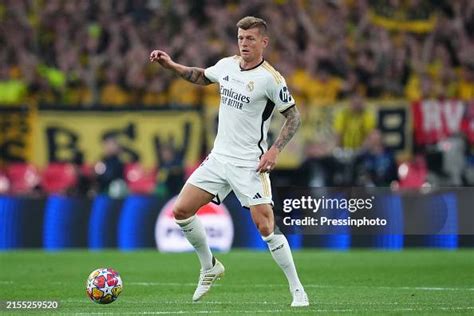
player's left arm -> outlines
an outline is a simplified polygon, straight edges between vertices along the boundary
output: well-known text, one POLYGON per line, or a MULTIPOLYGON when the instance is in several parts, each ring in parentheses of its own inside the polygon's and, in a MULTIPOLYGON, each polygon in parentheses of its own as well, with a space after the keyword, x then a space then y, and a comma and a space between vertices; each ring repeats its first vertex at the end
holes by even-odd
POLYGON ((294 136, 301 125, 301 119, 300 114, 296 107, 297 106, 292 106, 287 110, 282 113, 285 116, 286 120, 275 142, 272 147, 276 147, 280 153, 286 145, 292 138, 294 136))
POLYGON ((257 169, 258 172, 269 172, 275 167, 278 154, 279 154, 293 137, 301 125, 301 120, 300 113, 294 105, 282 112, 286 119, 284 124, 275 142, 265 154, 261 156, 260 162, 257 169))

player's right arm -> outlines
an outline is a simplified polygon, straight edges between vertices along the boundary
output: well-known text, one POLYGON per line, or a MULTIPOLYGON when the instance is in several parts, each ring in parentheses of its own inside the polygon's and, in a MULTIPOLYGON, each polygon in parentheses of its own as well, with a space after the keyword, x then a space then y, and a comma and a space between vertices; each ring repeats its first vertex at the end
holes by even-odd
POLYGON ((203 85, 208 85, 212 83, 204 74, 205 69, 196 67, 188 67, 175 62, 171 58, 168 54, 163 51, 159 50, 153 50, 150 55, 150 62, 157 62, 164 68, 169 69, 180 76, 184 79, 192 83, 203 85))

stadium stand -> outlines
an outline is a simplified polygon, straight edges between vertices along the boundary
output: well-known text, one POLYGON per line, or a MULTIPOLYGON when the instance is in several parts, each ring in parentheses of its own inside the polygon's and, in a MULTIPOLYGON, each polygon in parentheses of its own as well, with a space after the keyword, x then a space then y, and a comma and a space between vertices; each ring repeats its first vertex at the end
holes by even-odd
POLYGON ((0 40, 5 46, 0 55, 0 104, 21 104, 27 102, 66 104, 108 104, 112 105, 185 103, 191 105, 215 102, 216 91, 192 87, 147 62, 148 51, 158 44, 181 62, 205 67, 215 63, 219 56, 235 55, 234 44, 233 23, 245 12, 264 17, 279 27, 271 28, 272 54, 266 57, 270 63, 275 63, 289 82, 299 104, 318 105, 329 104, 345 96, 359 84, 363 84, 368 97, 399 97, 415 99, 425 96, 457 97, 466 100, 474 98, 474 62, 472 58, 474 18, 472 1, 396 1, 392 2, 340 0, 336 1, 206 1, 93 1, 69 2, 53 1, 35 2, 10 0, 0 4, 1 21, 0 40))
POLYGON ((67 163, 50 163, 44 170, 42 174, 41 186, 43 190, 47 193, 51 194, 56 193, 65 193, 73 188, 77 184, 78 180, 78 175, 74 165, 67 163))
POLYGON ((131 163, 125 165, 125 178, 129 191, 133 193, 152 193, 156 186, 156 180, 157 176, 156 171, 152 170, 147 170, 139 163, 131 163))
POLYGON ((19 163, 10 163, 6 168, 6 174, 10 182, 10 188, 9 192, 13 194, 30 194, 34 192, 38 187, 40 183, 41 179, 40 173, 36 167, 31 164, 18 162, 19 163))

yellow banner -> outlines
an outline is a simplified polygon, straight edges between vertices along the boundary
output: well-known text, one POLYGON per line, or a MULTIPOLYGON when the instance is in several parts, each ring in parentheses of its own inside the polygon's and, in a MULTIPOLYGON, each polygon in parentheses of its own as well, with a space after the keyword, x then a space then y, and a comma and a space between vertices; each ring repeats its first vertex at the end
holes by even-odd
POLYGON ((427 33, 432 32, 436 24, 437 16, 433 14, 426 19, 422 20, 417 20, 399 19, 386 17, 379 15, 372 11, 369 11, 369 17, 370 21, 374 24, 385 28, 392 31, 404 31, 416 33, 427 33))
MULTIPOLYGON (((144 110, 134 111, 118 110, 108 111, 78 110, 41 110, 16 108, 0 111, 0 166, 10 161, 29 161, 40 167, 44 167, 49 161, 76 161, 82 159, 85 163, 92 164, 101 159, 103 153, 102 140, 106 135, 114 134, 124 149, 122 158, 126 161, 138 160, 148 167, 155 167, 159 162, 159 145, 168 144, 171 140, 178 153, 183 155, 186 166, 193 166, 199 162, 202 145, 206 141, 208 152, 212 149, 217 129, 218 108, 206 108, 204 120, 197 110, 144 110), (206 133, 202 134, 205 127, 206 133)), ((335 112, 345 103, 322 107, 301 107, 302 127, 280 155, 278 159, 278 168, 297 168, 307 157, 307 150, 311 145, 328 142, 334 139, 333 120, 335 112)), ((378 127, 382 130, 386 145, 398 153, 409 153, 411 146, 411 114, 405 101, 386 102, 372 101, 371 105, 377 111, 378 127)), ((284 117, 278 113, 274 113, 268 136, 269 145, 274 142, 284 122, 284 117)))
POLYGON ((172 143, 177 152, 183 154, 185 164, 189 166, 196 164, 199 160, 200 156, 202 125, 199 113, 193 110, 185 111, 123 111, 119 110, 107 111, 41 110, 33 127, 33 157, 32 162, 41 167, 45 166, 50 161, 76 161, 81 158, 86 163, 94 163, 100 160, 103 154, 102 139, 107 135, 114 135, 123 148, 122 157, 126 162, 138 160, 146 167, 154 167, 159 163, 158 156, 160 145, 172 143))
POLYGON ((30 160, 32 156, 31 147, 32 140, 31 137, 31 129, 33 121, 34 112, 27 108, 17 107, 0 107, 0 166, 3 166, 6 162, 17 161, 26 161, 30 160))

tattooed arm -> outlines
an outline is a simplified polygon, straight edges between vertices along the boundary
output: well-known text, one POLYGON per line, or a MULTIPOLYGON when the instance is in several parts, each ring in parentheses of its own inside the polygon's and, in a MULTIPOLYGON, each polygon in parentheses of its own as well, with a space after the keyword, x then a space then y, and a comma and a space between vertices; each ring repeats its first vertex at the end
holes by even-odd
POLYGON ((163 67, 171 70, 189 82, 201 85, 208 85, 212 83, 210 80, 205 77, 204 73, 204 69, 195 67, 188 67, 174 62, 168 54, 162 51, 158 50, 154 50, 150 55, 150 62, 157 62, 163 67))
POLYGON ((287 118, 275 142, 267 152, 260 158, 260 162, 257 168, 257 172, 269 172, 275 167, 277 155, 279 154, 296 133, 301 124, 300 114, 296 107, 293 106, 282 113, 286 117, 287 118))
POLYGON ((278 137, 272 147, 276 147, 280 153, 286 145, 292 138, 296 133, 301 124, 301 120, 299 110, 294 106, 289 109, 282 114, 287 118, 282 128, 278 137))
POLYGON ((182 69, 177 70, 176 72, 184 79, 192 83, 198 84, 201 85, 208 85, 212 83, 209 79, 205 77, 204 73, 204 69, 195 67, 190 67, 182 66, 182 69))

